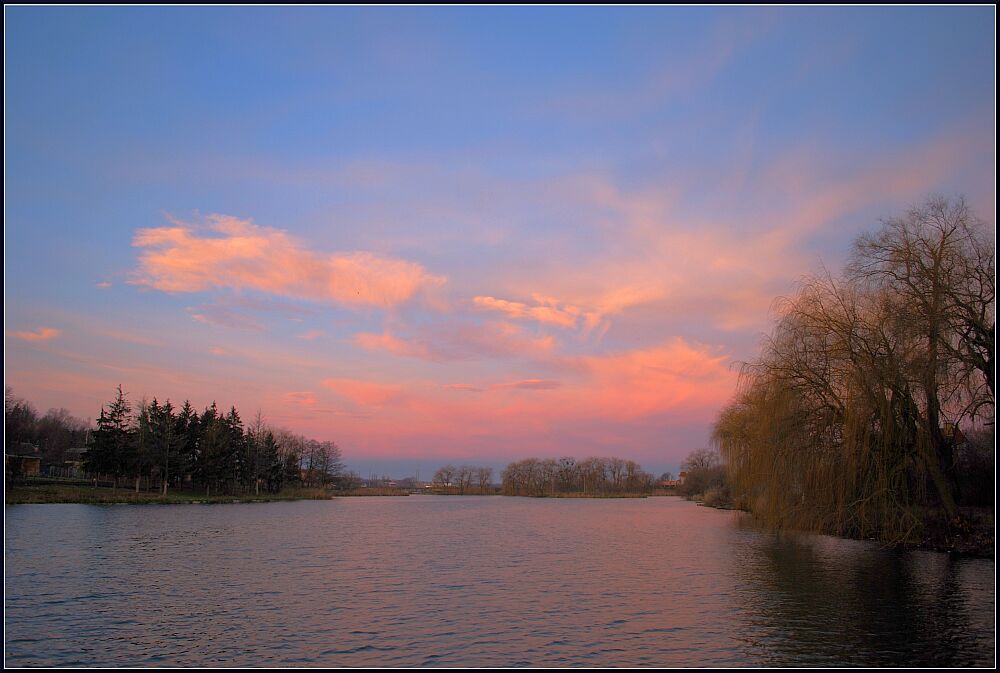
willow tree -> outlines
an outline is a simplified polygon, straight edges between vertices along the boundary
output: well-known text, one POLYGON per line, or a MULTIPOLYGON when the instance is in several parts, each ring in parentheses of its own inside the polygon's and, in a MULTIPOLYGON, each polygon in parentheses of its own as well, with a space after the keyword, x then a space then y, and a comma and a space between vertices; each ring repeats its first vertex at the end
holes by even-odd
POLYGON ((905 217, 886 221, 878 233, 860 238, 843 278, 827 275, 805 279, 796 295, 778 303, 778 319, 755 361, 743 365, 737 398, 719 415, 713 438, 727 460, 734 497, 768 524, 905 540, 920 526, 924 507, 936 503, 953 518, 957 513, 953 450, 958 434, 953 429, 964 423, 992 422, 993 385, 979 365, 992 361, 993 351, 983 345, 994 328, 993 286, 986 279, 993 271, 989 238, 963 204, 932 199, 905 217))
POLYGON ((963 199, 952 201, 942 197, 931 197, 920 207, 911 209, 904 217, 888 219, 876 233, 858 238, 848 271, 851 279, 898 297, 900 314, 920 341, 919 353, 910 363, 921 400, 925 433, 938 462, 931 470, 947 509, 954 511, 954 492, 958 489, 954 469, 953 441, 946 435, 943 416, 958 414, 959 418, 946 421, 953 427, 967 415, 977 415, 986 408, 992 412, 995 390, 995 246, 984 223, 972 214, 963 199))

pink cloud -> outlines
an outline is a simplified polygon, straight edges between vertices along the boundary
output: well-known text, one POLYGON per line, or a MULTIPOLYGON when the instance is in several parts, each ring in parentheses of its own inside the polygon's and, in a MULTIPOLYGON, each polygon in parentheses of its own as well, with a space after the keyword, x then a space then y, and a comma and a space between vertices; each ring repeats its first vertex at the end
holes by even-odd
POLYGON ((329 378, 322 381, 322 385, 337 394, 350 400, 356 404, 365 407, 380 407, 399 402, 405 399, 407 395, 404 390, 403 386, 377 383, 346 378, 329 378))
POLYGON ((414 357, 425 359, 432 359, 430 351, 426 345, 401 339, 387 332, 381 333, 359 333, 354 335, 354 343, 369 351, 383 350, 396 355, 414 357))
POLYGON ((36 342, 48 341, 57 337, 61 334, 61 330, 49 327, 41 327, 33 331, 21 331, 7 332, 8 335, 25 341, 36 342))
MULTIPOLYGON (((479 441, 501 442, 532 436, 554 437, 551 452, 565 451, 568 434, 581 427, 598 429, 607 436, 630 437, 631 427, 662 427, 664 432, 680 419, 687 423, 705 423, 732 394, 737 374, 728 367, 729 356, 716 348, 674 337, 653 346, 598 355, 563 359, 567 376, 561 380, 534 378, 440 384, 425 380, 392 383, 344 378, 324 379, 322 386, 371 414, 362 418, 338 421, 338 433, 347 443, 370 455, 400 455, 401 448, 423 438, 437 438, 436 455, 451 455, 479 441), (544 403, 535 395, 544 394, 544 403)), ((629 453, 632 448, 622 445, 620 453, 629 453)))
POLYGON ((439 362, 496 358, 539 358, 551 354, 557 343, 551 335, 531 335, 518 326, 504 321, 490 321, 479 323, 457 320, 447 320, 420 329, 411 337, 398 336, 389 332, 375 333, 359 333, 354 336, 354 342, 366 350, 375 351, 381 350, 397 355, 439 362))
POLYGON ((311 329, 297 336, 299 339, 311 341, 326 335, 326 334, 323 330, 315 329, 311 329))
POLYGON ((317 405, 318 401, 314 394, 310 391, 293 391, 285 394, 284 399, 287 404, 309 407, 313 407, 317 405))
POLYGON ((283 230, 255 225, 250 221, 223 215, 211 215, 206 218, 209 236, 203 234, 204 229, 178 221, 173 226, 139 229, 132 244, 143 250, 131 282, 168 292, 197 292, 215 289, 254 290, 288 297, 353 306, 394 306, 409 300, 418 293, 441 286, 446 279, 428 273, 420 264, 363 251, 322 254, 314 252, 283 230))

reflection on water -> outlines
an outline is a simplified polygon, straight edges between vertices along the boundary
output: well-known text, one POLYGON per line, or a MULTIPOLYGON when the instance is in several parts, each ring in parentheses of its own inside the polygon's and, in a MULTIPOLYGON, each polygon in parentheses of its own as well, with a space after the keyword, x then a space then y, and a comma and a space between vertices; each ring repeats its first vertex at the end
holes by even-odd
POLYGON ((751 589, 745 596, 749 608, 748 641, 756 661, 776 665, 841 663, 859 665, 969 665, 989 663, 994 653, 993 613, 995 592, 992 561, 966 561, 942 553, 884 550, 867 543, 820 536, 762 534, 755 544, 746 545, 735 564, 739 576, 751 589))
POLYGON ((6 663, 13 665, 328 665, 332 666, 589 665, 988 665, 995 656, 993 560, 957 559, 939 553, 886 551, 873 544, 818 536, 775 535, 740 525, 734 513, 706 509, 674 498, 587 500, 415 496, 240 505, 142 506, 33 505, 6 507, 6 663))

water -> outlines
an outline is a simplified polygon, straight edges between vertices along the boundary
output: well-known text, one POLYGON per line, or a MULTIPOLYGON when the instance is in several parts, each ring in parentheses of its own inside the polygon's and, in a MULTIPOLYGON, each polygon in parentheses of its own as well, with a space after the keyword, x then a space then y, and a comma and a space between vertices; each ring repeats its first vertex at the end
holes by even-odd
POLYGON ((702 508, 676 498, 592 500, 414 496, 232 505, 144 506, 32 505, 6 506, 5 656, 7 665, 462 666, 955 665, 993 665, 995 652, 993 560, 953 558, 941 553, 886 551, 871 543, 816 536, 778 536, 746 526, 735 513, 702 508))

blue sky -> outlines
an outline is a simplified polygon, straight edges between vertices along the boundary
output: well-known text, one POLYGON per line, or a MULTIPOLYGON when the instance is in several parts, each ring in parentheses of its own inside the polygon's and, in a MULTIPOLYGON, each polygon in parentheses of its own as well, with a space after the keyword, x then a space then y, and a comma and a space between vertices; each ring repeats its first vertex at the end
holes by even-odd
POLYGON ((7 7, 5 11, 5 373, 8 386, 44 409, 55 405, 92 418, 119 382, 132 394, 237 404, 246 414, 260 408, 273 422, 339 443, 358 470, 405 471, 444 460, 499 463, 529 455, 614 454, 637 459, 652 469, 676 468, 686 451, 705 444, 712 419, 732 388, 732 362, 749 358, 768 323, 769 302, 822 263, 839 267, 854 236, 934 192, 964 195, 984 219, 995 220, 995 10, 991 7, 782 8, 564 7, 530 8, 49 8, 7 7))

